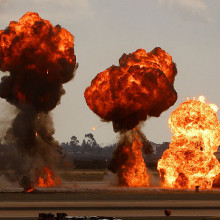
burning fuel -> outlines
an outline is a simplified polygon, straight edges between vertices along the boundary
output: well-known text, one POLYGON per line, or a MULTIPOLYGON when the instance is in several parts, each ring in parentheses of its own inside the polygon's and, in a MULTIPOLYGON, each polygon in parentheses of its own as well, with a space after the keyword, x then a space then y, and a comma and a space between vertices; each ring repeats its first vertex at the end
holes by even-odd
MULTIPOLYGON (((122 134, 120 138, 124 141, 118 143, 117 148, 115 152, 112 160, 110 169, 114 172, 118 174, 118 177, 119 185, 124 185, 130 187, 144 187, 149 186, 149 175, 148 175, 144 160, 142 156, 143 140, 141 140, 138 134, 138 128, 132 130, 127 133, 122 134)), ((151 144, 150 146, 149 145, 147 149, 151 149, 151 144)), ((146 140, 145 143, 147 143, 146 140)))
POLYGON ((158 163, 158 168, 163 186, 175 188, 193 188, 198 187, 202 189, 206 189, 211 188, 216 177, 220 172, 220 164, 213 153, 217 152, 220 142, 220 124, 217 118, 216 112, 218 108, 216 105, 205 103, 205 97, 202 96, 198 99, 188 100, 180 105, 171 115, 168 121, 171 130, 173 134, 172 140, 168 149, 163 154, 158 163))
POLYGON ((12 21, 6 29, 0 31, 0 70, 4 72, 9 72, 9 75, 3 76, 0 85, 0 97, 6 100, 10 103, 18 108, 18 113, 11 126, 7 135, 16 146, 19 154, 23 156, 23 163, 17 170, 17 180, 24 186, 34 184, 33 173, 34 168, 43 168, 47 163, 52 167, 56 167, 57 161, 61 155, 58 142, 53 137, 54 131, 52 119, 48 113, 59 104, 61 97, 65 92, 63 88, 63 84, 71 80, 74 76, 74 71, 77 67, 74 52, 74 39, 70 32, 58 25, 54 26, 48 21, 43 19, 36 13, 28 12, 18 22, 12 21))
POLYGON ((91 110, 99 116, 105 121, 112 121, 114 131, 121 134, 119 143, 109 167, 114 172, 118 174, 119 184, 129 186, 145 186, 149 185, 147 171, 142 156, 142 148, 145 153, 152 153, 152 147, 145 137, 137 127, 139 123, 146 120, 148 116, 154 116, 158 117, 164 111, 174 104, 177 98, 177 94, 173 86, 174 80, 177 73, 176 65, 172 60, 172 56, 158 47, 148 53, 143 49, 139 49, 130 55, 123 54, 119 61, 119 66, 112 66, 97 75, 91 82, 91 86, 86 89, 84 94, 87 104, 91 110))
POLYGON ((33 192, 34 191, 34 187, 31 185, 29 185, 28 188, 25 189, 25 192, 28 193, 33 192))
POLYGON ((54 174, 48 167, 44 167, 43 172, 40 173, 42 174, 38 177, 37 186, 40 187, 49 187, 53 186, 52 187, 57 185, 61 183, 60 178, 58 177, 55 178, 54 174))

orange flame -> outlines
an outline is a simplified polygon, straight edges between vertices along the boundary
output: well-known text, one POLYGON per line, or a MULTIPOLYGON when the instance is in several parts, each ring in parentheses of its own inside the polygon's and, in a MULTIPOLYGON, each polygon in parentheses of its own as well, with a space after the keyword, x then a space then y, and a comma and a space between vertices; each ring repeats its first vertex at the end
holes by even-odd
POLYGON ((216 176, 220 173, 220 164, 213 153, 217 151, 220 144, 220 122, 218 121, 216 113, 213 108, 214 104, 205 104, 205 97, 202 96, 197 99, 188 100, 180 105, 171 115, 168 121, 169 125, 173 134, 172 140, 168 149, 163 153, 162 157, 158 162, 158 169, 160 173, 162 184, 164 187, 185 188, 194 188, 199 185, 201 189, 211 188, 216 176))
POLYGON ((91 129, 94 131, 96 131, 97 127, 95 126, 91 129))
POLYGON ((97 75, 91 82, 91 86, 86 89, 84 94, 88 107, 103 119, 106 121, 113 121, 113 126, 115 131, 124 130, 130 130, 137 126, 140 121, 146 120, 147 115, 154 116, 158 116, 176 102, 177 95, 173 87, 174 78, 177 72, 176 67, 172 60, 172 57, 166 52, 160 48, 155 48, 154 50, 148 53, 143 49, 139 49, 129 55, 123 54, 119 60, 119 66, 112 66, 97 75))
POLYGON ((49 187, 53 186, 51 187, 58 185, 56 184, 60 184, 61 182, 59 176, 58 178, 57 176, 55 181, 54 174, 48 167, 44 167, 43 171, 43 173, 44 171, 43 176, 39 176, 37 183, 37 186, 40 187, 49 187))
POLYGON ((124 155, 128 158, 127 159, 123 164, 119 170, 118 173, 119 177, 120 185, 125 185, 131 187, 144 187, 149 186, 149 177, 147 173, 147 169, 144 160, 142 156, 142 149, 143 145, 139 139, 139 138, 136 132, 135 135, 135 139, 132 144, 132 146, 123 146, 122 153, 124 155))
POLYGON ((12 79, 9 77, 14 82, 10 84, 12 90, 12 94, 9 94, 11 99, 21 104, 27 103, 39 105, 38 102, 49 102, 49 100, 41 100, 41 97, 45 97, 50 98, 48 89, 45 88, 40 90, 31 86, 28 87, 23 85, 29 84, 32 80, 43 83, 39 80, 46 79, 45 83, 51 83, 58 82, 62 84, 70 80, 73 76, 73 71, 75 66, 76 60, 74 53, 74 37, 65 29, 58 25, 54 26, 47 20, 42 19, 37 13, 32 12, 28 12, 18 20, 19 22, 13 21, 12 20, 6 30, 0 31, 0 68, 2 72, 9 71, 13 75, 12 79), (13 99, 12 95, 16 97, 16 100, 13 99))
POLYGON ((32 185, 29 186, 31 187, 24 191, 27 193, 31 193, 30 192, 34 191, 34 189, 32 185))
MULTIPOLYGON (((23 48, 27 47, 27 45, 33 45, 32 47, 37 49, 36 54, 40 54, 44 51, 48 51, 47 52, 51 61, 56 61, 61 58, 65 56, 66 59, 71 63, 75 62, 75 58, 69 49, 73 47, 73 42, 74 38, 66 29, 59 27, 53 27, 50 21, 39 18, 41 17, 36 13, 32 12, 28 12, 20 18, 18 22, 13 21, 9 23, 10 30, 13 30, 10 35, 4 34, 4 37, 0 38, 0 43, 4 51, 3 52, 10 48, 12 50, 11 54, 15 57, 20 57, 22 52, 23 52, 23 48), (51 50, 50 45, 45 44, 45 39, 43 38, 44 34, 49 32, 53 32, 54 37, 51 38, 54 47, 58 48, 58 51, 55 52, 51 50), (18 37, 22 37, 23 40, 21 45, 14 44, 14 47, 11 47, 11 42, 15 39, 16 35, 18 37), (34 25, 39 22, 44 26, 39 35, 36 34, 38 30, 33 28, 34 25)), ((6 66, 13 58, 6 56, 3 58, 6 66)), ((37 68, 37 65, 33 64, 30 64, 29 67, 31 69, 37 68)), ((3 33, 1 30, 0 34, 3 33)))

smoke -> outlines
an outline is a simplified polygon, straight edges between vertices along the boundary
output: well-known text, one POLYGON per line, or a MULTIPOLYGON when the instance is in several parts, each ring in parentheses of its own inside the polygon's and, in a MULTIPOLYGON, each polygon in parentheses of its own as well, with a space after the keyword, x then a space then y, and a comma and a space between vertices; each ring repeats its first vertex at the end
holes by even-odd
POLYGON ((4 138, 6 134, 8 129, 9 129, 11 123, 18 111, 17 108, 16 108, 13 106, 4 101, 5 100, 0 99, 1 112, 0 117, 0 143, 4 144, 4 138))
POLYGON ((61 96, 66 93, 62 85, 70 80, 74 77, 74 71, 77 67, 74 52, 73 36, 66 30, 57 25, 54 28, 49 21, 41 19, 37 13, 28 12, 17 22, 12 21, 5 30, 0 31, 0 70, 4 72, 8 71, 10 74, 2 77, 0 85, 0 97, 4 99, 11 104, 17 107, 18 113, 6 135, 6 139, 16 146, 18 152, 23 158, 23 163, 17 169, 18 180, 22 186, 29 184, 34 181, 34 169, 45 166, 56 167, 61 156, 58 142, 53 137, 54 131, 53 122, 49 112, 57 106, 60 102, 61 96))
POLYGON ((152 153, 152 147, 147 139, 137 126, 144 121, 150 116, 159 117, 162 112, 166 110, 176 102, 177 94, 173 86, 174 80, 177 73, 176 65, 172 60, 171 56, 159 47, 158 47, 148 53, 141 48, 133 53, 127 55, 123 54, 119 61, 119 66, 112 66, 99 74, 91 81, 91 86, 86 89, 84 94, 87 104, 91 110, 99 116, 105 121, 112 121, 114 131, 120 133, 119 141, 111 162, 109 168, 113 172, 118 173, 119 180, 123 186, 125 182, 122 177, 121 179, 122 171, 119 170, 127 164, 129 169, 135 165, 129 162, 132 158, 137 161, 142 164, 142 159, 139 158, 140 154, 136 152, 136 160, 131 152, 135 149, 139 151, 141 148, 133 147, 134 142, 136 141, 135 145, 142 145, 143 152, 147 154, 152 153))

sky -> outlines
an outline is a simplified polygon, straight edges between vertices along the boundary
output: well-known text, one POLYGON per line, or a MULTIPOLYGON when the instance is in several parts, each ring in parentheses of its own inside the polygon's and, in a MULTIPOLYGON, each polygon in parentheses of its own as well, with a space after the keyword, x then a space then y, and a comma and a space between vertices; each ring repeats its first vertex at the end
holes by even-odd
MULTIPOLYGON (((61 99, 61 103, 52 112, 54 121, 55 133, 54 137, 60 142, 68 142, 74 134, 81 142, 86 133, 92 133, 99 144, 103 146, 116 142, 117 136, 113 131, 111 123, 103 122, 88 107, 85 101, 84 94, 86 87, 90 86, 91 81, 96 75, 112 65, 118 65, 118 61, 123 53, 131 53, 142 47, 148 52, 156 47, 160 47, 170 54, 177 66, 178 73, 175 80, 174 86, 178 94, 178 101, 158 118, 150 118, 144 123, 142 130, 149 140, 159 144, 171 140, 172 135, 168 126, 168 117, 187 97, 191 98, 203 95, 207 98, 207 102, 220 106, 220 95, 219 88, 220 72, 219 68, 220 56, 220 0, 214 0, 116 0, 4 0, 0 0, 0 30, 6 28, 11 21, 17 21, 28 11, 37 12, 41 18, 48 20, 54 25, 59 24, 74 35, 75 53, 79 67, 73 80, 64 85, 66 93, 61 99), (96 125, 96 131, 91 130, 96 125)), ((15 115, 14 107, 7 104, 4 100, 0 100, 0 137, 3 137, 15 115)), ((6 74, 0 72, 0 76, 6 74)), ((219 109, 218 118, 220 117, 219 109)))

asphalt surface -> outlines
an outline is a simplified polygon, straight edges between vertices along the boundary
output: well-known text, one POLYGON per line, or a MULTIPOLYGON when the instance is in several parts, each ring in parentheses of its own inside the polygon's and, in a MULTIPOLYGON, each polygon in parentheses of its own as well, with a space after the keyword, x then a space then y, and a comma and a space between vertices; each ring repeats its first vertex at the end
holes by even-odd
POLYGON ((187 218, 192 217, 196 218, 201 217, 202 219, 207 218, 220 216, 220 201, 212 200, 205 200, 201 201, 195 200, 190 201, 180 200, 171 200, 163 201, 159 200, 151 201, 136 201, 138 200, 130 201, 98 201, 90 200, 92 201, 87 201, 67 202, 63 201, 55 202, 44 201, 38 202, 0 202, 0 213, 1 219, 16 219, 23 218, 24 220, 28 219, 27 216, 31 219, 37 219, 37 217, 40 212, 49 213, 65 212, 70 216, 114 216, 119 217, 123 219, 127 219, 127 217, 134 218, 133 219, 154 217, 156 219, 165 217, 164 210, 166 209, 170 209, 172 218, 183 217, 187 218))
POLYGON ((96 188, 71 189, 59 188, 43 189, 37 190, 31 193, 26 193, 22 192, 22 189, 17 189, 17 192, 5 192, 4 188, 0 194, 0 220, 36 220, 39 213, 55 213, 62 212, 66 213, 70 216, 114 216, 122 219, 123 220, 177 220, 209 220, 220 219, 220 190, 203 190, 196 192, 193 190, 173 190, 157 188, 146 189, 110 188, 98 188, 96 185, 96 188), (171 209, 171 216, 166 217, 164 213, 165 209, 171 209))

